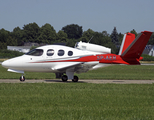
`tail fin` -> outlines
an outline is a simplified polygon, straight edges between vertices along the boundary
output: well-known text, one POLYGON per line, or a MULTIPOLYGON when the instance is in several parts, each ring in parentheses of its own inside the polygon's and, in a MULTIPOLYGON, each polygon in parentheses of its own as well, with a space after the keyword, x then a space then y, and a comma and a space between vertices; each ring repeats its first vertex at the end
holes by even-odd
POLYGON ((123 40, 120 48, 119 55, 121 55, 132 42, 135 38, 135 34, 130 33, 126 33, 123 38, 123 40))
POLYGON ((152 32, 147 31, 143 31, 145 32, 142 32, 137 36, 135 40, 133 40, 127 48, 122 52, 121 57, 124 58, 138 59, 139 60, 142 53, 146 45, 149 40, 151 35, 152 35, 152 32))

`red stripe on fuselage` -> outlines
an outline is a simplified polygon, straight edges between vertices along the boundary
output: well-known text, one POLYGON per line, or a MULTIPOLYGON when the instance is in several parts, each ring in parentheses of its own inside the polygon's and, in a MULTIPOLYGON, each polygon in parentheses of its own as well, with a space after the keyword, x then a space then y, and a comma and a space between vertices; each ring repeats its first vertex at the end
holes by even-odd
POLYGON ((119 65, 120 63, 119 62, 126 64, 121 58, 119 55, 111 54, 101 54, 99 55, 95 55, 85 56, 75 59, 71 59, 73 58, 69 59, 69 58, 66 60, 59 60, 61 59, 57 60, 52 60, 44 61, 30 62, 33 63, 42 63, 57 62, 88 62, 99 61, 99 63, 102 63, 115 64, 117 60, 119 65))

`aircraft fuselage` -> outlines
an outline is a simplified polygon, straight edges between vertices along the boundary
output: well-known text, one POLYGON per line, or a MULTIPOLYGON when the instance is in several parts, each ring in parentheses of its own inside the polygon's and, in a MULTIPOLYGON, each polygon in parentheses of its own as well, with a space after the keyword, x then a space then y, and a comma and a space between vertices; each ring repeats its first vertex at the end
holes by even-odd
POLYGON ((78 49, 65 46, 53 45, 49 45, 47 46, 39 47, 38 50, 42 50, 42 54, 39 55, 27 54, 17 57, 7 60, 1 64, 6 68, 16 70, 24 71, 43 72, 59 72, 58 68, 61 66, 66 66, 73 63, 73 64, 78 63, 92 62, 97 61, 101 63, 108 63, 116 60, 117 58, 117 56, 111 54, 104 57, 105 53, 94 52, 81 50, 78 49), (55 53, 52 53, 53 52, 55 53))

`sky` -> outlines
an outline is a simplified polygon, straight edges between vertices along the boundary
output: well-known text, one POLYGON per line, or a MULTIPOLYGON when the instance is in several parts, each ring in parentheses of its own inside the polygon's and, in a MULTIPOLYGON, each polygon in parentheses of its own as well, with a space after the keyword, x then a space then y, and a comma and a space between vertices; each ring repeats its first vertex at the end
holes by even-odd
POLYGON ((145 30, 154 32, 154 0, 0 0, 0 29, 4 28, 5 30, 12 31, 16 27, 20 27, 21 29, 27 24, 35 22, 41 27, 47 23, 51 24, 57 32, 67 25, 73 24, 77 24, 83 28, 83 31, 87 31, 89 29, 99 32, 106 31, 111 34, 115 26, 118 32, 123 34, 132 30, 135 29, 137 33, 145 30))

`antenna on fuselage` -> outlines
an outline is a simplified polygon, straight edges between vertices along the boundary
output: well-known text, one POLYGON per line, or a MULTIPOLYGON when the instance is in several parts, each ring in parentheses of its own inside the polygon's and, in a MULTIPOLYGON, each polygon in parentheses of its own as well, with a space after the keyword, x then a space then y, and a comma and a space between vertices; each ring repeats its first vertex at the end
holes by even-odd
POLYGON ((93 37, 93 35, 88 42, 89 44, 92 39, 93 37))

